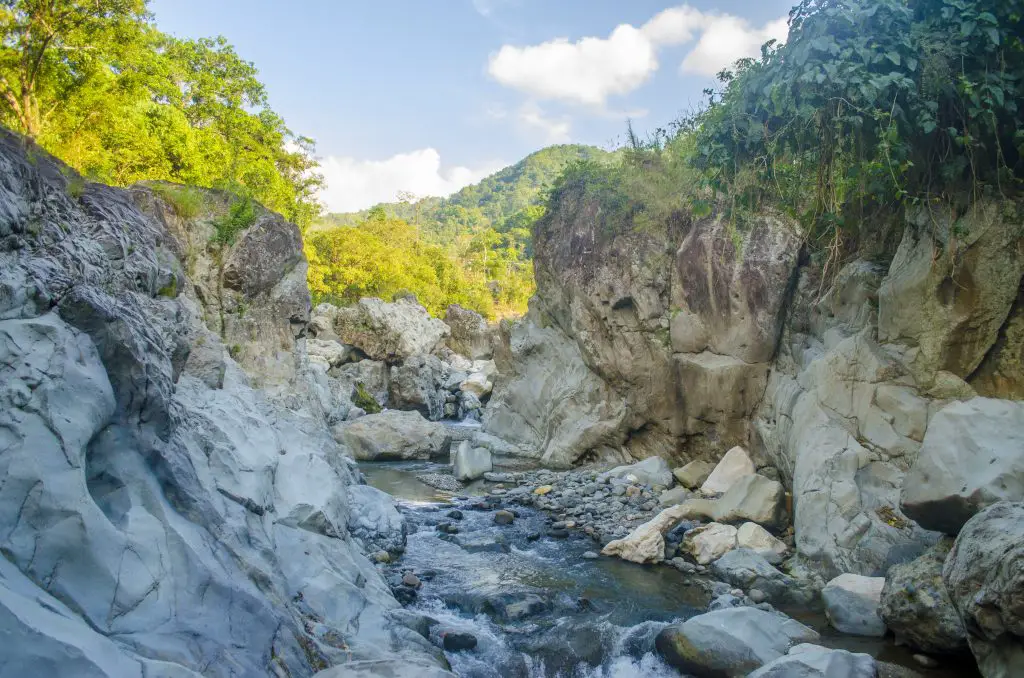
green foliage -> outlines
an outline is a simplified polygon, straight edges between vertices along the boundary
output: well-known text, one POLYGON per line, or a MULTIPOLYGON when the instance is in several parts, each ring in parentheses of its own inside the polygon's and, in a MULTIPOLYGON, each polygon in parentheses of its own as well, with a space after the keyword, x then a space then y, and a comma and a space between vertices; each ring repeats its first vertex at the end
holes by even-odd
POLYGON ((206 204, 204 193, 191 187, 162 183, 155 183, 150 185, 151 190, 159 196, 174 209, 175 213, 183 219, 188 220, 194 219, 201 214, 206 204))
POLYGON ((366 389, 362 382, 356 382, 354 392, 352 396, 352 400, 354 405, 362 409, 369 414, 373 414, 381 412, 382 408, 376 400, 366 389))
POLYGON ((0 123, 35 139, 41 146, 93 180, 124 186, 143 180, 162 180, 206 187, 244 187, 244 192, 304 227, 320 212, 315 195, 321 183, 310 140, 295 136, 269 107, 254 65, 240 58, 223 38, 183 40, 161 33, 153 24, 144 0, 4 0, 0 6, 0 123))
POLYGON ((909 202, 941 199, 963 205, 984 192, 1008 193, 1020 189, 1024 120, 1018 104, 1024 94, 1024 45, 1021 40, 1022 0, 805 0, 790 13, 790 36, 785 46, 765 45, 760 59, 741 61, 735 72, 720 73, 724 91, 712 94, 709 109, 688 122, 695 138, 694 166, 703 171, 707 182, 736 211, 755 209, 766 202, 780 206, 804 220, 818 236, 830 234, 836 242, 844 228, 852 231, 876 210, 891 210, 909 202))
POLYGON ((233 200, 226 214, 213 220, 215 231, 211 239, 216 244, 221 247, 233 244, 238 234, 254 224, 258 216, 258 208, 254 200, 247 196, 233 200))

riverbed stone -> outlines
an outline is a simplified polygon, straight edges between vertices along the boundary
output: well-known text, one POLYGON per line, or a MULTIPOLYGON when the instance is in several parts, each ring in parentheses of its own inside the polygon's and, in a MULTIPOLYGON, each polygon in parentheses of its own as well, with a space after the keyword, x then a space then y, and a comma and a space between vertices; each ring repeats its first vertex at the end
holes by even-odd
POLYGON ((737 548, 726 553, 713 563, 710 568, 713 575, 719 579, 747 590, 757 589, 770 599, 779 602, 786 602, 798 604, 809 604, 814 598, 813 591, 804 586, 797 580, 783 573, 754 551, 744 548, 737 548))
POLYGON ((758 524, 751 522, 745 522, 738 528, 737 537, 737 547, 750 549, 774 565, 780 564, 788 550, 786 544, 772 535, 758 524))
POLYGON ((968 633, 968 642, 984 678, 1008 678, 1024 675, 1024 502, 1000 502, 982 510, 966 522, 943 566, 943 578, 948 594, 968 633))
POLYGON ((747 607, 738 607, 710 612, 693 617, 680 624, 669 625, 657 635, 655 645, 657 652, 667 663, 685 673, 700 677, 743 676, 786 654, 791 647, 800 643, 815 643, 820 636, 814 630, 782 615, 747 607))
POLYGON ((871 655, 863 653, 854 653, 839 649, 831 649, 807 643, 802 643, 791 648, 786 655, 772 661, 750 674, 747 678, 876 678, 877 670, 875 660, 871 655))
POLYGON ((741 478, 755 473, 755 467, 746 451, 742 447, 736 446, 728 451, 718 463, 699 489, 706 494, 721 494, 727 491, 741 478))
POLYGON ((879 613, 882 592, 885 582, 884 577, 870 577, 849 573, 844 573, 828 582, 822 591, 826 614, 832 626, 840 632, 855 635, 880 637, 885 635, 886 627, 879 613))
POLYGON ((493 468, 491 453, 485 448, 473 447, 469 441, 461 441, 453 456, 453 472, 456 479, 463 482, 474 480, 483 476, 493 468))
POLYGON ((720 498, 713 502, 713 518, 722 522, 750 521, 770 528, 779 529, 785 526, 785 491, 781 483, 757 474, 751 473, 738 478, 720 498))
POLYGON ((964 402, 955 402, 945 407, 934 415, 929 425, 917 459, 904 480, 901 498, 901 506, 905 514, 923 527, 955 536, 970 517, 987 506, 1002 500, 1024 501, 1024 402, 983 398, 975 398, 964 402))
POLYGON ((651 486, 658 485, 668 487, 673 484, 673 475, 668 463, 660 457, 650 457, 634 464, 617 467, 600 475, 599 480, 606 481, 614 479, 651 486))

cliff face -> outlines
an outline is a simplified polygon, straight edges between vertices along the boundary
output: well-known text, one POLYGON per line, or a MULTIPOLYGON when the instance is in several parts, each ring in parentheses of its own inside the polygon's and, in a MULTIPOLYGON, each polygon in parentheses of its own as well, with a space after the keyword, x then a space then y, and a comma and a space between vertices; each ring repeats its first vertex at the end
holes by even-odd
POLYGON ((803 255, 798 225, 780 216, 763 215, 741 234, 732 233, 719 218, 679 219, 656 231, 638 232, 622 224, 609 224, 596 203, 567 196, 540 223, 536 240, 538 293, 525 320, 506 331, 513 375, 496 392, 484 418, 487 431, 518 442, 549 463, 566 466, 589 456, 661 456, 678 463, 698 458, 717 459, 735 443, 748 447, 760 468, 774 467, 793 494, 797 546, 804 559, 824 572, 884 573, 892 563, 909 559, 937 538, 901 512, 903 479, 916 460, 933 416, 951 401, 977 396, 1024 399, 1020 348, 1024 221, 1017 203, 981 204, 957 219, 917 211, 895 230, 898 247, 879 257, 879 243, 869 243, 862 258, 851 258, 841 270, 824 271, 817 258, 803 255), (616 408, 575 407, 561 395, 567 388, 580 403, 586 393, 608 393, 616 408), (546 346, 561 346, 558 366, 539 342, 522 342, 542 330, 551 337, 546 346), (544 424, 525 436, 519 420, 532 418, 544 424), (547 386, 535 388, 542 373, 547 386))
POLYGON ((348 529, 351 515, 369 502, 381 517, 380 536, 361 529, 366 540, 405 541, 401 518, 384 498, 356 485, 356 473, 328 432, 304 344, 310 304, 297 228, 263 209, 230 247, 210 245, 215 219, 225 213, 228 197, 210 192, 200 213, 185 220, 155 191, 145 187, 122 190, 83 182, 69 169, 10 134, 0 137, 0 553, 0 616, 5 616, 5 667, 22 667, 24 675, 205 676, 308 675, 335 662, 398 653, 418 662, 430 657, 421 638, 388 622, 388 612, 399 605, 348 529))

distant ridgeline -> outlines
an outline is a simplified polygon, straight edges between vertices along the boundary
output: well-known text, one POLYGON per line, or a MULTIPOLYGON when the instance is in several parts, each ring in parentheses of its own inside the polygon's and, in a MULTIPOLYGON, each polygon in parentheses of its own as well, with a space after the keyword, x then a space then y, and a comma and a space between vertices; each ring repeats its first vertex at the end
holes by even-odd
POLYGON ((543 214, 547 190, 570 163, 610 161, 615 155, 590 146, 560 145, 546 148, 446 198, 428 197, 421 200, 380 204, 362 212, 324 215, 306 234, 306 249, 310 264, 310 288, 316 300, 347 304, 365 295, 387 298, 410 291, 436 316, 450 304, 458 303, 491 318, 523 313, 534 290, 531 227, 543 214))

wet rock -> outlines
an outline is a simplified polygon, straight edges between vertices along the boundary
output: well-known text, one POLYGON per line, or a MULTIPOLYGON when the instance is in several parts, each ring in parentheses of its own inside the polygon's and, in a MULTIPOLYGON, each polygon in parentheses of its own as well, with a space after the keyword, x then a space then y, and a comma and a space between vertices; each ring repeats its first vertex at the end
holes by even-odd
POLYGON ((406 606, 411 605, 416 602, 418 596, 417 592, 413 588, 405 587, 397 587, 392 589, 392 593, 394 597, 401 605, 406 606))
POLYGON ((419 578, 415 574, 408 572, 403 575, 402 581, 402 585, 415 589, 421 588, 422 584, 419 578))
POLYGON ((700 677, 743 676, 786 654, 793 645, 818 641, 819 636, 815 631, 787 617, 747 607, 740 607, 710 612, 694 617, 682 623, 668 626, 658 634, 655 644, 658 654, 668 663, 682 672, 700 677))
POLYGON ((350 661, 336 667, 317 673, 315 678, 380 678, 385 676, 389 678, 456 678, 455 674, 439 667, 435 664, 409 659, 377 659, 350 661))
POLYGON ((526 592, 524 593, 514 593, 490 597, 484 602, 483 611, 492 615, 502 622, 512 622, 521 620, 547 611, 550 607, 547 601, 538 594, 526 592))
POLYGON ((841 632, 856 635, 881 637, 885 635, 886 627, 879 613, 880 602, 885 579, 881 577, 868 577, 849 573, 845 573, 828 582, 822 591, 826 614, 832 626, 841 632))
POLYGON ((699 489, 706 494, 721 494, 727 492, 741 477, 755 474, 755 468, 746 451, 742 447, 736 446, 728 451, 718 463, 699 489))
POLYGON ((495 524, 502 525, 508 525, 512 524, 514 520, 514 516, 512 512, 505 510, 500 510, 495 513, 493 519, 495 524))
POLYGON ((982 509, 1001 500, 1024 501, 1024 403, 986 398, 975 398, 965 402, 954 402, 933 415, 916 461, 904 481, 900 504, 905 514, 924 527, 955 536, 970 517, 982 509))
POLYGON ((947 592, 942 577, 943 565, 954 542, 947 537, 912 562, 893 566, 887 574, 881 598, 880 614, 885 624, 895 635, 897 641, 926 652, 941 654, 964 652, 968 650, 966 632, 962 622, 947 592))
POLYGON ((448 512, 446 515, 449 518, 453 520, 462 520, 464 517, 462 511, 456 509, 448 512))
POLYGON ((776 659, 750 674, 747 678, 876 678, 877 670, 874 658, 870 655, 862 653, 852 653, 846 650, 830 649, 807 643, 793 646, 786 655, 776 659))
POLYGON ((943 576, 948 594, 968 633, 968 642, 982 674, 987 678, 1007 678, 1024 675, 1024 560, 1024 502, 1000 502, 980 511, 965 524, 945 562, 943 576))
POLYGON ((442 634, 443 646, 445 650, 454 652, 471 650, 476 647, 478 642, 476 637, 473 634, 449 631, 442 634))

